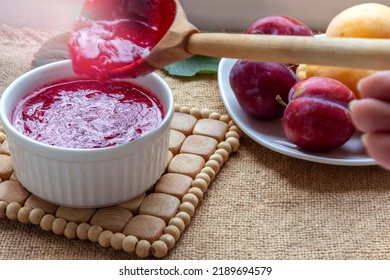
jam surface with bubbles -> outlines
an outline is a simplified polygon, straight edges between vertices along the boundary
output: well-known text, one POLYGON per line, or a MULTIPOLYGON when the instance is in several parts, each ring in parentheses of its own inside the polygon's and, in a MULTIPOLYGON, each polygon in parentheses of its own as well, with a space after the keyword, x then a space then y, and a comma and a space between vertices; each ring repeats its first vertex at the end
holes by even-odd
POLYGON ((14 127, 25 135, 37 141, 58 147, 87 149, 108 147, 117 145, 135 140, 157 127, 161 123, 164 116, 162 106, 158 99, 145 89, 126 81, 111 80, 102 82, 97 80, 81 79, 68 79, 45 85, 30 93, 18 103, 13 113, 12 120, 14 127))

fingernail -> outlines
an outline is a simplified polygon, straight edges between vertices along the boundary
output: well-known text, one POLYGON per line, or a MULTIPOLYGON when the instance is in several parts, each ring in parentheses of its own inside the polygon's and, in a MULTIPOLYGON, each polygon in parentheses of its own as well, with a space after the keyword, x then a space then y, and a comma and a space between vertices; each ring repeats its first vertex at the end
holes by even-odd
POLYGON ((364 78, 362 79, 360 79, 356 85, 356 87, 359 93, 361 93, 362 85, 364 82, 364 78))
POLYGON ((353 100, 349 102, 348 106, 349 110, 351 110, 352 111, 354 106, 356 105, 357 100, 353 100))
POLYGON ((368 145, 367 144, 368 134, 364 134, 361 136, 361 140, 364 146, 368 145))

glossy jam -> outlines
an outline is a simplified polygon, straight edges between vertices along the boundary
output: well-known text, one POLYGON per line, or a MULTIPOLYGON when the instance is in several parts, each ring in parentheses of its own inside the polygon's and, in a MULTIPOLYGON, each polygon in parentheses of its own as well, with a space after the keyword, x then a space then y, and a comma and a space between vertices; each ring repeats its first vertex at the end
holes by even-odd
POLYGON ((39 88, 30 93, 18 103, 13 113, 12 122, 15 128, 25 135, 40 142, 55 146, 85 149, 109 147, 135 140, 156 127, 160 124, 164 116, 161 103, 148 91, 128 82, 111 80, 103 82, 95 80, 71 79, 49 84, 39 88))
POLYGON ((93 78, 103 78, 122 77, 128 75, 137 77, 136 73, 127 73, 125 69, 130 65, 135 62, 135 66, 145 64, 140 63, 150 52, 165 34, 171 25, 174 19, 176 6, 174 0, 87 0, 84 5, 78 19, 74 24, 68 44, 68 47, 74 70, 78 74, 83 74, 93 78))

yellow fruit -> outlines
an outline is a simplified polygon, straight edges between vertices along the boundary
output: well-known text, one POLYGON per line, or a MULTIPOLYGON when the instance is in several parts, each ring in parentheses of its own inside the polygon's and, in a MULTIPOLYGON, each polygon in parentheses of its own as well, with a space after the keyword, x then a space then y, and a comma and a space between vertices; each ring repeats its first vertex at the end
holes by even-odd
POLYGON ((344 37, 367 38, 390 38, 390 7, 375 3, 365 3, 367 4, 362 4, 351 7, 343 11, 333 18, 326 30, 326 35, 332 37, 344 37))
MULTIPOLYGON (((333 18, 326 30, 326 36, 333 37, 377 38, 390 38, 390 7, 375 3, 367 3, 351 7, 343 11, 333 18)), ((350 88, 359 99, 359 93, 357 89, 357 84, 359 80, 375 72, 376 71, 370 70, 313 65, 300 64, 297 70, 297 76, 301 79, 317 76, 329 77, 340 81, 350 88)))
POLYGON ((297 69, 296 73, 299 79, 303 79, 316 76, 322 77, 326 77, 335 79, 343 83, 353 91, 357 98, 361 98, 357 89, 357 84, 359 80, 375 72, 374 70, 369 70, 349 68, 333 67, 329 66, 313 65, 300 64, 297 69))

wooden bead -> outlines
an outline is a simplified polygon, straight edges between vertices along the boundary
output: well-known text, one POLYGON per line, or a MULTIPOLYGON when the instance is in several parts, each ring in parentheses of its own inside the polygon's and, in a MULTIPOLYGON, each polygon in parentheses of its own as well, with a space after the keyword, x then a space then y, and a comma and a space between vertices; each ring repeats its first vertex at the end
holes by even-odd
POLYGON ((78 225, 74 222, 69 222, 65 227, 64 232, 64 236, 69 239, 75 239, 77 237, 77 233, 76 233, 78 225))
POLYGON ((93 216, 89 223, 92 226, 97 225, 95 226, 100 226, 105 229, 114 232, 122 232, 125 226, 128 222, 133 216, 132 211, 116 206, 111 206, 109 207, 104 207, 97 210, 93 216))
POLYGON ((31 209, 33 208, 24 206, 24 207, 21 208, 18 213, 18 218, 19 222, 26 224, 28 224, 30 222, 29 218, 30 212, 33 210, 31 209))
POLYGON ((178 217, 175 217, 173 218, 169 221, 168 225, 172 225, 177 227, 180 231, 181 232, 183 232, 184 231, 186 226, 183 220, 178 217))
POLYGON ((78 225, 76 232, 77 237, 82 240, 87 240, 88 238, 88 233, 91 226, 87 223, 82 223, 78 225))
POLYGON ((38 208, 34 208, 36 209, 32 209, 29 216, 30 222, 35 225, 39 225, 42 219, 45 214, 45 213, 42 209, 38 208))
POLYGON ((154 216, 146 215, 137 215, 129 221, 125 228, 123 232, 126 235, 131 235, 135 236, 140 240, 147 240, 151 243, 158 239, 162 235, 163 231, 166 226, 166 222, 160 218, 154 216))
POLYGON ((57 210, 59 206, 41 199, 34 195, 30 195, 27 199, 24 204, 24 206, 28 206, 34 209, 38 208, 43 210, 44 212, 48 214, 52 214, 57 217, 59 216, 55 215, 57 210))
POLYGON ((123 241, 124 240, 126 236, 122 233, 114 233, 110 240, 110 244, 112 248, 116 250, 120 250, 122 249, 122 245, 123 241))
POLYGON ((151 247, 151 245, 149 241, 145 240, 141 240, 136 244, 135 253, 138 257, 144 258, 148 256, 149 255, 149 251, 151 247))
POLYGON ((187 227, 190 223, 191 217, 187 212, 181 211, 177 213, 176 216, 177 217, 181 219, 185 224, 187 227))
POLYGON ((181 132, 186 136, 188 136, 192 134, 194 128, 198 121, 198 119, 191 115, 183 113, 177 112, 175 112, 172 119, 170 127, 171 129, 176 130, 181 132))
POLYGON ((0 144, 4 142, 5 141, 7 137, 5 133, 0 131, 0 144))
POLYGON ((209 159, 209 160, 213 160, 217 161, 220 167, 223 165, 224 161, 223 157, 219 154, 213 154, 209 159))
POLYGON ((197 122, 193 130, 193 135, 200 135, 207 136, 213 138, 218 142, 220 142, 224 140, 225 139, 225 135, 228 130, 228 125, 225 123, 216 119, 206 118, 207 119, 202 119, 197 122))
POLYGON ((0 178, 4 181, 9 179, 11 175, 14 171, 12 163, 11 157, 7 155, 0 154, 0 178))
POLYGON ((105 230, 99 235, 98 240, 99 245, 105 248, 106 248, 110 247, 111 243, 111 239, 113 235, 114 235, 112 231, 109 230, 105 230))
POLYGON ((198 155, 192 154, 177 154, 171 161, 168 167, 168 172, 171 173, 177 173, 185 175, 190 177, 193 178, 199 173, 204 166, 205 164, 205 159, 202 157, 198 155))
POLYGON ((61 218, 56 218, 53 223, 52 226, 52 230, 54 234, 59 235, 63 235, 64 233, 65 228, 67 224, 67 221, 65 219, 61 218))
POLYGON ((211 112, 211 110, 207 108, 205 108, 201 110, 201 115, 203 119, 208 118, 210 116, 211 112))
POLYGON ((188 190, 189 195, 190 194, 192 194, 196 196, 198 200, 198 202, 202 201, 203 199, 203 192, 200 188, 194 187, 193 187, 188 190))
POLYGON ((190 108, 186 106, 182 106, 179 111, 179 112, 183 113, 190 114, 190 108))
POLYGON ((0 132, 5 133, 4 127, 1 125, 0 126, 0 132))
POLYGON ((231 119, 232 118, 228 115, 221 115, 220 119, 218 120, 225 122, 225 123, 229 123, 231 119))
POLYGON ((194 205, 189 202, 184 202, 180 205, 179 210, 182 211, 186 212, 192 217, 195 213, 195 209, 194 205))
POLYGON ((47 231, 51 231, 53 223, 56 218, 51 214, 47 214, 43 216, 40 223, 40 227, 44 230, 47 231))
POLYGON ((142 193, 141 195, 137 196, 137 197, 125 202, 118 205, 116 206, 121 207, 127 209, 131 212, 132 212, 133 216, 137 215, 139 210, 139 208, 146 196, 146 193, 142 193))
POLYGON ((230 155, 232 151, 232 147, 229 142, 227 142, 226 140, 221 142, 218 145, 218 149, 223 149, 227 151, 229 155, 230 155))
POLYGON ((202 135, 190 135, 185 139, 180 148, 180 153, 189 154, 193 154, 201 156, 206 162, 210 157, 212 155, 213 155, 216 149, 218 144, 217 140, 211 137, 202 135))
POLYGON ((221 167, 219 163, 217 161, 213 160, 210 160, 206 162, 205 167, 211 167, 215 173, 218 173, 221 167))
POLYGON ((209 117, 210 119, 219 120, 221 118, 221 114, 216 112, 214 112, 210 114, 209 117))
POLYGON ((165 171, 167 171, 169 165, 174 156, 174 154, 170 151, 168 151, 167 159, 166 162, 165 171))
POLYGON ((210 167, 205 167, 200 171, 203 173, 207 173, 205 174, 209 175, 210 179, 212 180, 214 179, 216 174, 214 170, 210 167))
POLYGON ((200 110, 196 108, 193 108, 190 110, 190 114, 196 118, 199 119, 203 116, 202 115, 201 110, 200 110))
POLYGON ((174 112, 180 112, 180 110, 181 106, 178 104, 174 104, 174 112))
POLYGON ((240 138, 243 134, 243 131, 237 126, 234 124, 229 127, 229 131, 233 131, 237 132, 240 136, 240 138))
POLYGON ((239 133, 238 133, 235 131, 230 131, 225 134, 225 138, 227 139, 231 137, 238 139, 240 139, 240 137, 239 133))
POLYGON ((8 202, 16 202, 21 205, 25 205, 24 204, 27 199, 31 194, 24 188, 20 182, 16 181, 12 181, 7 179, 7 180, 0 183, 0 200, 8 202))
MULTIPOLYGON (((220 148, 216 150, 215 153, 216 154, 218 154, 222 156, 225 163, 228 160, 229 156, 229 152, 225 149, 220 148)), ((230 144, 229 145, 230 147, 230 144)))
POLYGON ((164 230, 164 234, 168 234, 172 236, 175 240, 175 241, 179 240, 181 234, 179 229, 175 226, 171 225, 168 225, 164 230))
POLYGON ((167 246, 168 250, 170 250, 175 247, 176 242, 173 236, 169 234, 163 234, 160 238, 159 240, 164 242, 167 246))
POLYGON ((179 131, 171 129, 170 131, 169 142, 169 151, 174 155, 178 154, 182 145, 186 138, 185 134, 179 131))
POLYGON ((202 179, 207 183, 205 184, 209 185, 211 181, 210 175, 209 177, 208 174, 204 173, 200 173, 196 175, 195 179, 202 179))
POLYGON ((163 241, 159 240, 152 242, 152 244, 151 251, 154 256, 158 258, 161 258, 167 255, 168 251, 168 247, 163 241))
POLYGON ((135 236, 131 235, 127 235, 123 240, 122 244, 122 248, 125 252, 132 253, 135 251, 136 244, 138 243, 138 239, 135 236))
MULTIPOLYGON (((6 150, 2 148, 2 144, 0 142, 0 155, 3 155, 10 156, 10 153, 6 150)), ((1 180, 1 175, 0 178, 1 180)))
POLYGON ((198 206, 199 202, 198 197, 193 194, 188 193, 188 194, 185 195, 182 200, 182 203, 187 202, 191 203, 195 208, 198 206))
POLYGON ((8 139, 4 139, 6 140, 1 144, 0 151, 0 153, 10 156, 10 152, 8 139))
POLYGON ((103 232, 103 228, 100 226, 94 225, 90 227, 88 231, 88 239, 93 242, 98 242, 99 235, 103 232))
POLYGON ((204 192, 206 192, 208 188, 208 184, 207 183, 204 179, 199 178, 195 179, 192 183, 192 187, 198 188, 204 192))
POLYGON ((8 203, 4 201, 0 201, 0 218, 5 218, 6 216, 6 209, 8 205, 8 203))
POLYGON ((139 212, 142 215, 148 215, 158 217, 165 221, 166 223, 173 217, 174 217, 181 202, 177 197, 168 194, 162 193, 150 193, 144 200, 140 207, 139 212))
POLYGON ((70 222, 83 223, 89 223, 92 217, 95 213, 96 209, 92 208, 76 208, 60 206, 56 211, 55 216, 59 218, 63 218, 68 221, 70 222))
POLYGON ((240 147, 240 143, 238 139, 233 137, 230 137, 226 139, 226 143, 227 142, 231 145, 232 149, 232 152, 236 152, 239 148, 240 147))
POLYGON ((12 203, 9 203, 6 209, 6 215, 8 219, 13 220, 17 220, 18 218, 18 213, 21 208, 21 206, 20 204, 15 202, 10 202, 12 203))
POLYGON ((167 173, 160 177, 160 178, 155 185, 154 192, 159 193, 163 193, 170 194, 176 197, 181 200, 183 196, 187 193, 190 188, 193 181, 194 180, 190 177, 185 175, 173 173, 167 173))

